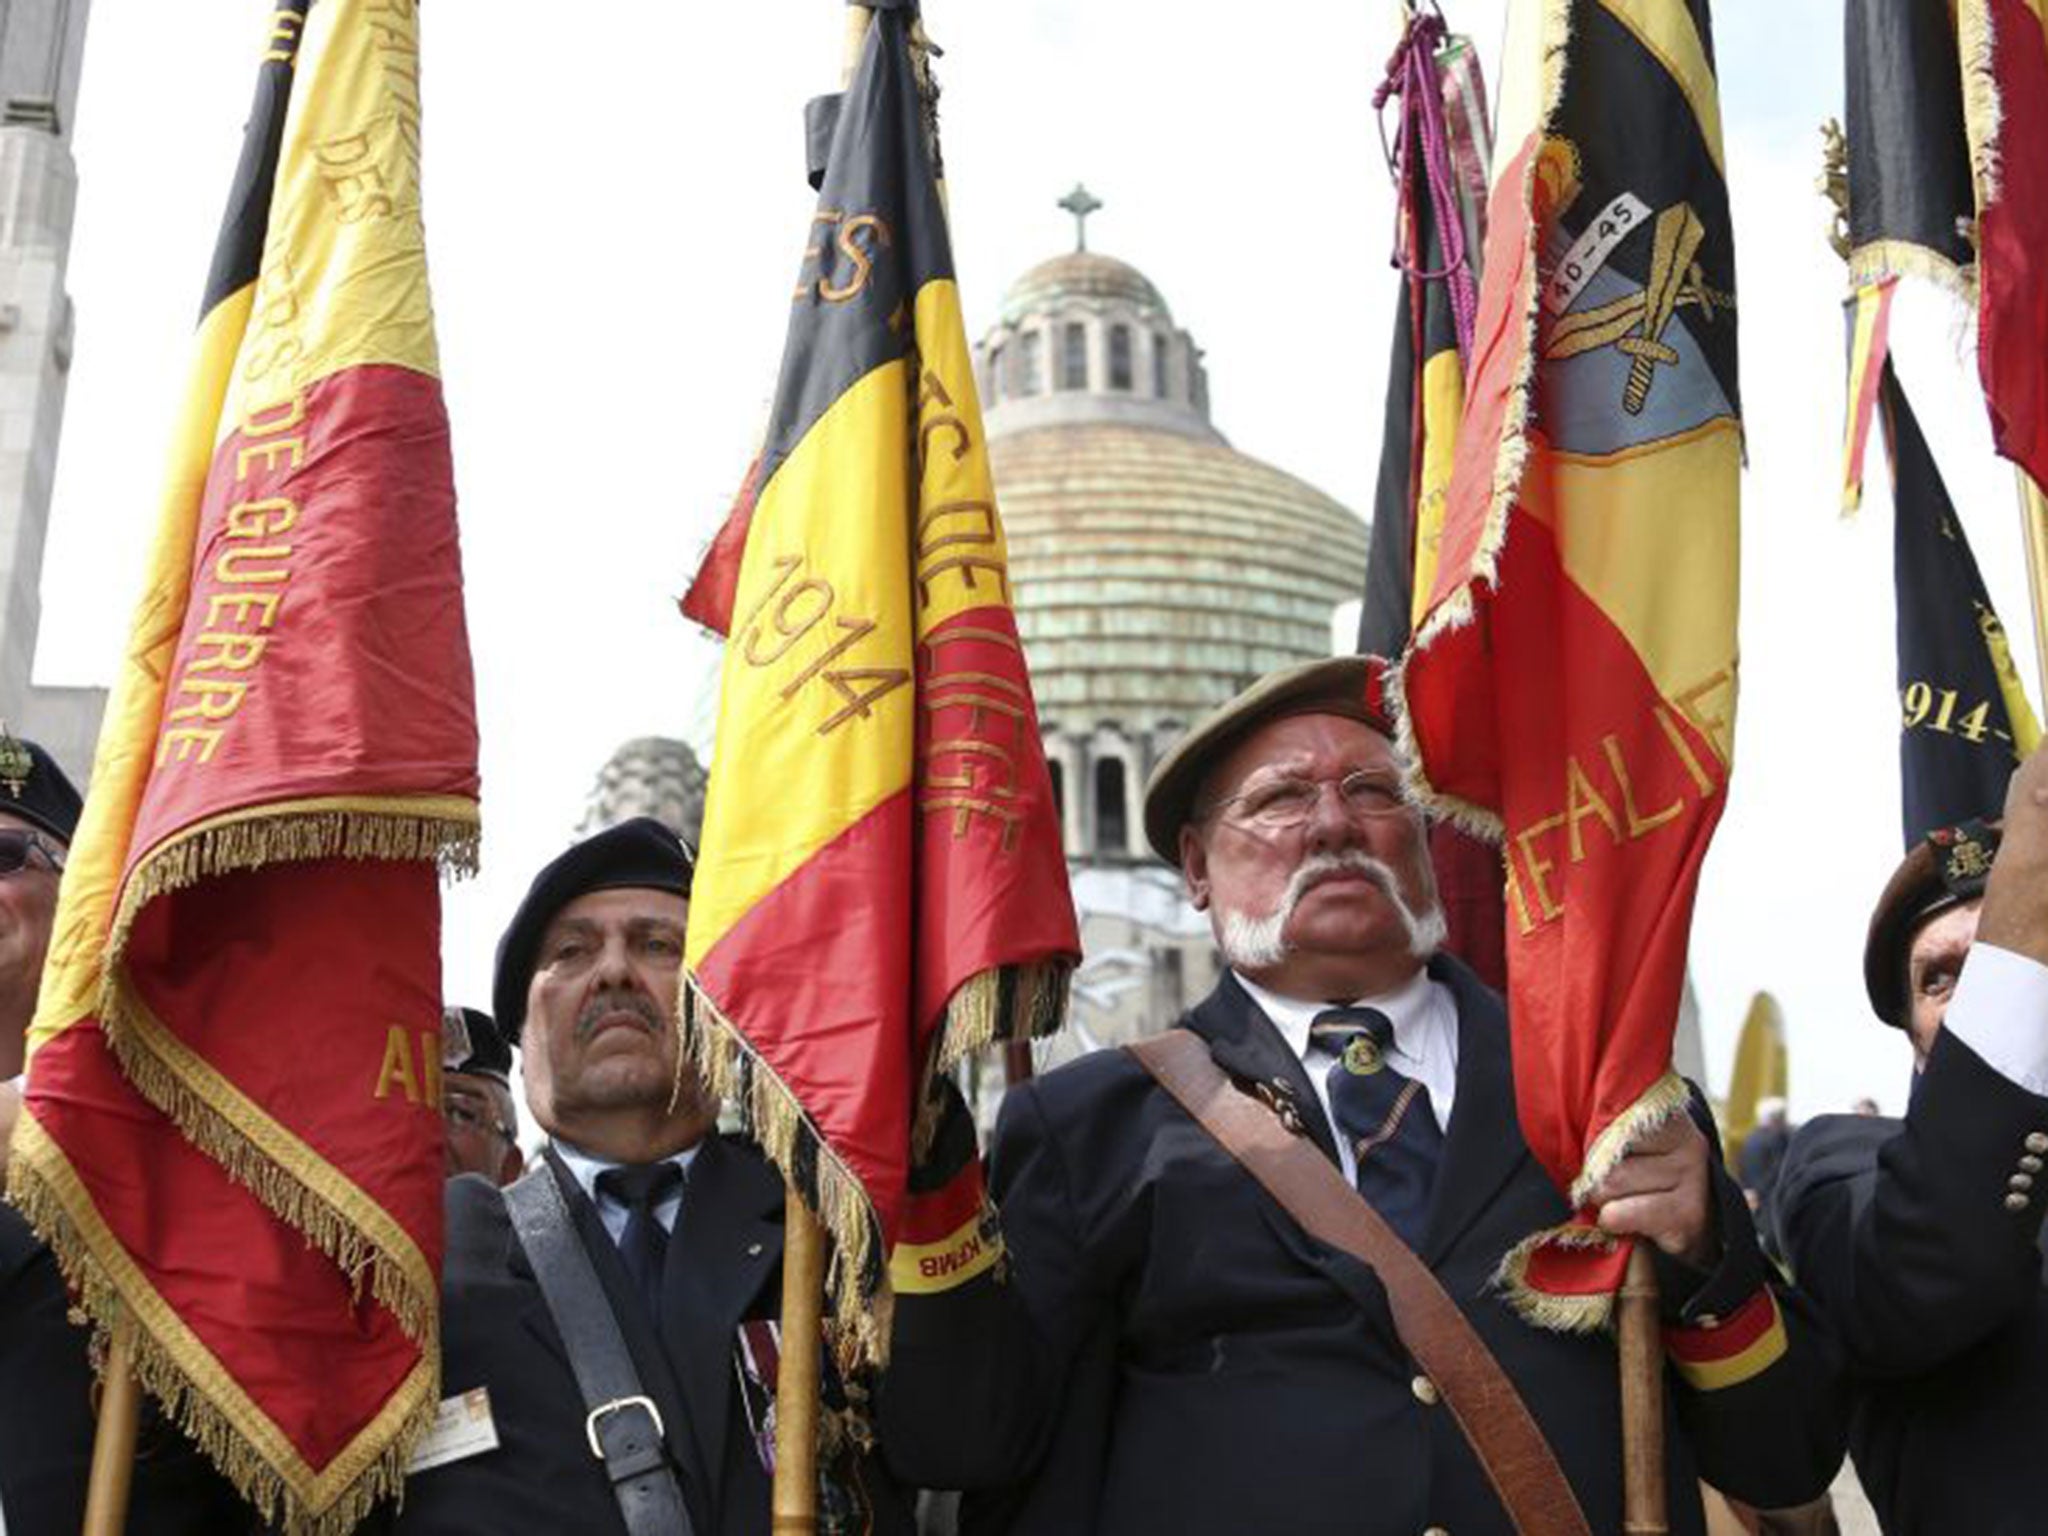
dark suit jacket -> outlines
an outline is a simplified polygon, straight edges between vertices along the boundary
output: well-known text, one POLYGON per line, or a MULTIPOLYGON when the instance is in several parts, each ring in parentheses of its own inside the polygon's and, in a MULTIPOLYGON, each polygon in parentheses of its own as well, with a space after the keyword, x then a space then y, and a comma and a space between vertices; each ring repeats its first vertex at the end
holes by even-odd
POLYGON ((2044 1284, 2043 1211, 2048 1202, 2048 1100, 2025 1091, 1989 1067, 1960 1039, 1939 1035, 1905 1121, 1833 1115, 1811 1121, 1795 1137, 1779 1180, 1778 1231, 1798 1285, 1815 1297, 1839 1338, 1858 1389, 1849 1439, 1859 1476, 1889 1536, 2037 1536, 2048 1527, 2048 1290, 2044 1284))
MULTIPOLYGON (((1443 1527, 1462 1536, 1508 1536, 1508 1520, 1447 1409, 1416 1396, 1417 1368, 1396 1335, 1384 1290, 1371 1269, 1312 1241, 1124 1051, 1103 1051, 1011 1091, 995 1137, 992 1178, 1020 1290, 1047 1357, 1066 1368, 1042 1461, 1020 1494, 972 1500, 967 1528, 1074 1536, 1375 1535, 1443 1527)), ((1620 1530, 1617 1355, 1607 1339, 1545 1332, 1519 1320, 1495 1294, 1491 1277, 1511 1244, 1566 1217, 1567 1206, 1530 1155, 1516 1124, 1504 1012, 1499 999, 1454 960, 1431 964, 1459 1005, 1458 1088, 1422 1255, 1521 1390, 1576 1489, 1595 1532, 1620 1530)), ((1694 1391, 1667 1372, 1669 1471, 1674 1533, 1702 1530, 1694 1478, 1702 1473, 1741 1499, 1778 1506, 1816 1496, 1841 1460, 1826 1371, 1793 1303, 1785 1306, 1791 1349, 1760 1375, 1718 1392, 1694 1391)), ((1242 989, 1230 978, 1184 1020, 1236 1080, 1284 1084, 1310 1112, 1316 1143, 1334 1161, 1329 1133, 1299 1059, 1242 989)), ((1715 1275, 1666 1274, 1693 1314, 1730 1311, 1764 1284, 1766 1271, 1738 1190, 1722 1179, 1719 1212, 1726 1258, 1715 1275)))
MULTIPOLYGON (((68 1296, 54 1257, 15 1210, 0 1203, 0 1509, 4 1509, 9 1536, 72 1536, 82 1524, 95 1423, 86 1331, 67 1321, 68 1296)), ((137 1457, 127 1529, 136 1536, 217 1536, 256 1528, 254 1515, 200 1453, 149 1404, 138 1430, 137 1457)))
MULTIPOLYGON (((769 1480, 758 1459, 740 1395, 735 1356, 739 1323, 779 1311, 784 1191, 781 1178, 749 1143, 707 1138, 694 1160, 666 1262, 660 1339, 650 1327, 597 1211, 551 1148, 545 1155, 608 1294, 647 1393, 660 1407, 670 1451, 697 1536, 754 1536, 769 1530, 769 1480)), ((464 1176, 449 1183, 443 1297, 443 1393, 451 1396, 480 1385, 488 1387, 500 1448, 413 1476, 395 1527, 404 1533, 507 1531, 595 1533, 624 1531, 611 1487, 585 1441, 585 1411, 546 1302, 510 1226, 501 1192, 480 1177, 464 1176)), ((872 1459, 862 1459, 853 1472, 876 1508, 875 1533, 909 1532, 907 1500, 872 1459)))

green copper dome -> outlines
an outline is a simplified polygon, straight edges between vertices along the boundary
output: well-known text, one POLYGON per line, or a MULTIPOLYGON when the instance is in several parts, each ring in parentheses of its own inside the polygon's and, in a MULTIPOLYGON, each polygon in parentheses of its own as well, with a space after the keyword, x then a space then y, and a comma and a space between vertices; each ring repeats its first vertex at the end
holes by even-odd
POLYGON ((1270 670, 1330 654, 1332 610, 1362 592, 1367 532, 1352 512, 1303 481, 1221 443, 1154 428, 1104 422, 1056 426, 991 437, 989 452, 1007 537, 1018 617, 1042 717, 1073 725, 1114 718, 1141 729, 1168 720, 1185 724, 1270 670))

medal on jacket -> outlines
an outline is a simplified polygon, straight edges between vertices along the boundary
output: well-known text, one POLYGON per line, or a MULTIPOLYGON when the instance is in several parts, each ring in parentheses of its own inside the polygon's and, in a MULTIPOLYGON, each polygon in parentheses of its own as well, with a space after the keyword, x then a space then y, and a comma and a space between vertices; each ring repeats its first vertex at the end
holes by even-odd
POLYGON ((740 1322, 734 1355, 735 1369, 744 1413, 760 1464, 772 1479, 774 1471, 776 1423, 775 1406, 780 1354, 780 1323, 771 1319, 753 1319, 740 1322))
MULTIPOLYGON (((818 1459, 817 1536, 863 1536, 872 1530, 873 1512, 862 1479, 857 1450, 842 1430, 836 1430, 833 1409, 845 1410, 845 1398, 828 1363, 824 1382, 827 1431, 818 1459)), ((739 1325, 734 1353, 735 1372, 743 1409, 759 1463, 772 1480, 775 1468, 776 1406, 781 1348, 780 1323, 772 1319, 749 1319, 739 1325)))

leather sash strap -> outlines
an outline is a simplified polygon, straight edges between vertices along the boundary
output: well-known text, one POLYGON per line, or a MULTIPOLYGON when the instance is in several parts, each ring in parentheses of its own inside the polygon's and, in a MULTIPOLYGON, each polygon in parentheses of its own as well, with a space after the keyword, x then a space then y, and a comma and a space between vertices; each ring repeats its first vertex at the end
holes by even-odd
POLYGON ((1467 1319, 1424 1263, 1309 1140, 1288 1130, 1276 1115, 1231 1083, 1198 1035, 1174 1028, 1126 1047, 1157 1081, 1314 1239, 1359 1259, 1375 1272, 1386 1289, 1399 1338, 1436 1388, 1484 1469, 1519 1536, 1590 1536, 1590 1528, 1566 1477, 1523 1400, 1467 1319))
POLYGON ((646 1395, 615 1316, 551 1169, 541 1160, 504 1192, 512 1227, 530 1263, 568 1357, 586 1409, 585 1433, 591 1452, 604 1466, 629 1536, 695 1536, 665 1444, 665 1429, 654 1401, 646 1395))

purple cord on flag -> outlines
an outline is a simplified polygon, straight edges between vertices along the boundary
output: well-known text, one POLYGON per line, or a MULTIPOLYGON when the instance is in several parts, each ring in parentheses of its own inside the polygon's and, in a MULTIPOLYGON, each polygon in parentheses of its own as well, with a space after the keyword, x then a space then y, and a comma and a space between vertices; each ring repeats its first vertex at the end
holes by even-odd
POLYGON ((1374 107, 1381 110, 1392 95, 1401 96, 1400 121, 1393 158, 1398 187, 1409 186, 1410 156, 1419 148, 1435 227, 1443 247, 1445 267, 1428 271, 1419 254, 1411 259, 1397 233, 1395 261, 1414 281, 1442 280, 1447 284, 1461 364, 1469 368, 1477 306, 1477 284, 1465 244, 1465 233, 1455 190, 1437 50, 1447 35, 1441 14, 1414 12, 1388 64, 1384 80, 1374 93, 1374 107))

